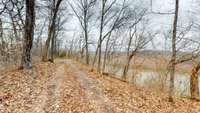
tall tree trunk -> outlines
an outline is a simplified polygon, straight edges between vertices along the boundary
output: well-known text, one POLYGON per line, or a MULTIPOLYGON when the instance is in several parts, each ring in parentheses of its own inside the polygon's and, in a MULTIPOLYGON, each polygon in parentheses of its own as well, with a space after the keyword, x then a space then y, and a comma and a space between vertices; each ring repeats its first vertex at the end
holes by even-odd
POLYGON ((49 23, 48 34, 47 41, 46 39, 45 45, 43 51, 42 61, 46 62, 47 60, 48 62, 48 51, 50 43, 51 39, 52 41, 53 30, 55 27, 55 23, 57 18, 57 14, 59 9, 60 4, 62 1, 63 0, 58 0, 56 3, 56 0, 52 1, 55 2, 53 4, 53 8, 51 10, 52 14, 51 12, 51 16, 52 16, 49 23))
POLYGON ((0 19, 0 38, 4 37, 3 36, 3 24, 1 18, 0 19))
POLYGON ((174 77, 175 73, 176 57, 176 41, 177 25, 178 21, 179 7, 179 0, 176 0, 175 7, 175 12, 173 26, 172 42, 172 55, 170 63, 170 69, 169 67, 170 71, 170 79, 169 94, 169 101, 172 102, 173 102, 173 97, 172 97, 174 90, 173 92, 174 88, 174 77))
POLYGON ((122 80, 126 80, 125 81, 127 80, 127 76, 128 70, 130 66, 130 62, 132 58, 130 57, 128 57, 127 63, 125 65, 123 73, 122 80))
POLYGON ((101 52, 102 46, 102 33, 103 27, 102 26, 104 25, 101 25, 100 32, 99 42, 98 55, 98 60, 97 71, 100 72, 101 72, 101 56, 102 50, 101 52))
POLYGON ((195 67, 194 68, 192 71, 192 73, 190 79, 190 86, 191 98, 194 99, 199 99, 199 94, 198 79, 198 74, 200 67, 200 63, 195 67))
POLYGON ((54 54, 55 50, 54 52, 55 45, 56 35, 56 31, 54 27, 53 32, 51 43, 51 53, 49 61, 53 63, 54 61, 54 54))
MULTIPOLYGON (((4 42, 3 37, 3 24, 1 18, 0 19, 0 34, 1 44, 3 45, 4 42)), ((0 49, 2 49, 1 47, 0 49)))
MULTIPOLYGON (((55 17, 52 18, 51 16, 52 19, 49 20, 48 31, 48 36, 43 49, 42 61, 47 62, 48 60, 48 50, 50 45, 50 41, 51 41, 53 29, 55 26, 54 27, 55 21, 54 19, 55 17)), ((52 12, 53 14, 53 9, 52 12)))
POLYGON ((23 43, 23 50, 21 64, 21 68, 25 68, 28 69, 32 68, 31 57, 31 52, 34 36, 34 31, 35 15, 35 0, 26 0, 26 13, 25 28, 24 26, 25 30, 23 43))
POLYGON ((132 52, 128 57, 127 61, 124 68, 122 79, 126 81, 127 79, 127 75, 130 65, 130 63, 133 57, 136 53, 137 51, 137 49, 133 51, 132 52))
MULTIPOLYGON (((99 47, 98 51, 99 49, 98 54, 98 61, 97 70, 100 74, 101 70, 101 53, 102 53, 101 49, 102 43, 100 42, 99 47)), ((101 40, 101 39, 100 38, 100 40, 101 40)))
POLYGON ((0 47, 0 54, 1 56, 5 55, 5 51, 4 53, 5 47, 5 42, 3 38, 3 27, 2 22, 0 17, 0 42, 1 40, 0 47))
POLYGON ((99 47, 99 42, 98 45, 96 49, 93 61, 92 66, 92 71, 94 68, 97 57, 98 53, 99 49, 98 51, 99 47))
MULTIPOLYGON (((129 35, 129 39, 127 51, 127 61, 124 67, 124 69, 122 77, 123 80, 127 80, 127 75, 131 60, 133 56, 132 54, 131 57, 130 55, 130 51, 133 37, 136 32, 136 28, 135 26, 135 30, 133 34, 131 33, 132 31, 130 27, 129 35)), ((133 55, 134 53, 132 52, 133 55)))
POLYGON ((86 56, 86 64, 89 65, 89 56, 88 43, 88 31, 87 18, 87 10, 85 10, 84 13, 84 24, 85 30, 84 28, 85 42, 86 56))
POLYGON ((108 50, 109 43, 111 35, 111 33, 110 33, 106 42, 106 48, 104 54, 103 68, 102 71, 104 72, 106 67, 106 63, 108 50))
POLYGON ((99 43, 98 56, 98 62, 97 71, 100 72, 101 72, 101 56, 102 50, 101 52, 102 47, 102 43, 103 31, 104 22, 104 18, 105 14, 104 16, 105 5, 106 1, 104 0, 102 0, 102 6, 101 15, 101 19, 100 24, 101 22, 100 26, 100 30, 99 43))
POLYGON ((13 32, 14 30, 14 35, 16 40, 18 41, 21 40, 17 38, 19 38, 18 35, 16 27, 14 18, 11 12, 9 12, 9 15, 12 22, 13 32))
POLYGON ((87 41, 86 46, 86 64, 89 65, 89 56, 88 43, 88 38, 85 40, 87 41))

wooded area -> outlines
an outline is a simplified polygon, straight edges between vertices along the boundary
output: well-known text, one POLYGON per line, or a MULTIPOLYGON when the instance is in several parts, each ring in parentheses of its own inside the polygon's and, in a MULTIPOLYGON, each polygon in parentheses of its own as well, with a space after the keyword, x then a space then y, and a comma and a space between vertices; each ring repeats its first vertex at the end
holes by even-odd
POLYGON ((193 1, 192 3, 195 7, 188 6, 190 10, 187 12, 181 11, 185 8, 181 0, 171 0, 169 10, 162 10, 161 6, 155 5, 157 0, 70 0, 0 0, 0 68, 5 69, 9 68, 13 65, 20 69, 31 70, 34 63, 42 61, 54 63, 55 58, 71 58, 88 66, 91 72, 96 71, 105 76, 119 74, 118 78, 123 81, 128 82, 132 82, 135 86, 137 82, 137 75, 154 72, 159 75, 159 81, 154 81, 158 86, 163 87, 158 90, 168 93, 168 101, 174 103, 174 98, 177 86, 176 85, 177 76, 183 73, 188 76, 189 94, 187 96, 194 100, 200 101, 199 86, 200 54, 200 39, 199 35, 200 31, 199 12, 199 1, 193 1), (155 28, 164 17, 162 26, 157 29, 155 28), (192 16, 190 17, 184 17, 183 14, 192 16), (164 42, 158 45, 159 41, 164 42), (184 73, 185 69, 188 73, 184 73))

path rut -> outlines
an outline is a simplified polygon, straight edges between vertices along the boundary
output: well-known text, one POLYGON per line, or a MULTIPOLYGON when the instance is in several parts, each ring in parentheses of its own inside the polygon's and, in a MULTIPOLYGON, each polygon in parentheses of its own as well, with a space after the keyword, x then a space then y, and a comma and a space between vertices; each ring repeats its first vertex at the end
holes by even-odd
MULTIPOLYGON (((38 97, 37 99, 37 103, 35 103, 30 111, 30 113, 60 113, 59 111, 62 100, 63 97, 61 97, 62 91, 65 89, 62 89, 62 85, 64 81, 65 80, 69 80, 67 79, 70 75, 71 76, 75 77, 76 82, 81 86, 84 91, 86 97, 82 97, 85 98, 90 103, 91 103, 96 112, 93 113, 114 113, 113 107, 109 101, 109 100, 103 93, 103 89, 102 91, 101 86, 97 85, 98 84, 95 80, 88 77, 87 72, 79 69, 76 64, 74 64, 71 60, 68 60, 64 61, 59 61, 58 65, 55 72, 54 76, 50 77, 47 81, 45 85, 44 89, 38 97), (69 75, 68 76, 68 72, 73 73, 69 75), (65 68, 66 64, 68 68, 67 69, 65 68)), ((64 111, 67 113, 70 111, 64 111)))
POLYGON ((90 101, 90 103, 92 103, 95 108, 96 112, 97 113, 114 113, 113 107, 111 103, 107 97, 103 94, 103 90, 102 90, 100 85, 95 80, 90 78, 87 76, 87 72, 84 71, 79 69, 71 60, 68 60, 67 63, 68 66, 69 64, 69 70, 74 73, 73 75, 75 76, 77 80, 80 84, 85 90, 85 91, 88 101, 90 101))
POLYGON ((64 70, 64 65, 61 61, 59 64, 61 66, 58 66, 54 75, 55 76, 50 77, 49 80, 47 80, 46 84, 43 86, 45 86, 43 91, 42 91, 40 95, 37 99, 37 103, 34 104, 30 112, 33 113, 58 113, 59 111, 59 106, 61 97, 60 96, 61 90, 62 92, 61 86, 63 81, 65 77, 64 70))

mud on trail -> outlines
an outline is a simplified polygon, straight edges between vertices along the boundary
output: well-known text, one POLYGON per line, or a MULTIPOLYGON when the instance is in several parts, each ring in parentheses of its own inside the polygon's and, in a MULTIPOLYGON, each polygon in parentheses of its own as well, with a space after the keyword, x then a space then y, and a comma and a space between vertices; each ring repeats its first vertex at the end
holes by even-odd
POLYGON ((35 67, 30 71, 17 71, 6 73, 1 73, 2 77, 0 79, 0 113, 148 113, 200 113, 200 103, 186 99, 176 98, 175 96, 175 105, 172 106, 168 101, 166 94, 159 94, 136 87, 132 85, 110 77, 100 75, 95 72, 90 72, 87 67, 71 60, 57 60, 55 64, 45 63, 39 65, 35 67))

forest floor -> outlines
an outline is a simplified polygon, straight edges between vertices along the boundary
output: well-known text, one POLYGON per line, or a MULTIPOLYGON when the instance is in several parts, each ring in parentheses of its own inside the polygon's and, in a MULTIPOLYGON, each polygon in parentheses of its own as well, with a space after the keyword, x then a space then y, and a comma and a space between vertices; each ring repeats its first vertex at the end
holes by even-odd
POLYGON ((174 97, 175 103, 171 104, 168 100, 168 96, 163 93, 158 93, 146 90, 142 88, 138 88, 133 85, 126 83, 114 78, 100 75, 95 72, 91 72, 89 68, 83 65, 72 60, 68 60, 57 60, 55 64, 47 63, 41 63, 34 66, 32 70, 24 70, 2 71, 0 73, 0 113, 200 113, 200 102, 190 100, 190 99, 174 97))

